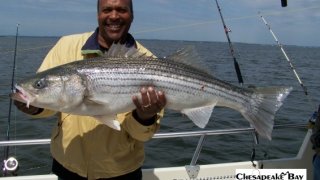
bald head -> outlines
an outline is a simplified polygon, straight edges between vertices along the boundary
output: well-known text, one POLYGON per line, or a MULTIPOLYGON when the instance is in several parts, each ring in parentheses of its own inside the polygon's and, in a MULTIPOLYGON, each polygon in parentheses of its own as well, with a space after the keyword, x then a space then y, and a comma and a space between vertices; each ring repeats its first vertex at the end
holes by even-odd
MULTIPOLYGON (((132 15, 133 15, 133 5, 132 0, 126 0, 129 1, 130 5, 129 4, 130 8, 132 15)), ((97 0, 97 12, 99 13, 100 4, 100 0, 97 0)))

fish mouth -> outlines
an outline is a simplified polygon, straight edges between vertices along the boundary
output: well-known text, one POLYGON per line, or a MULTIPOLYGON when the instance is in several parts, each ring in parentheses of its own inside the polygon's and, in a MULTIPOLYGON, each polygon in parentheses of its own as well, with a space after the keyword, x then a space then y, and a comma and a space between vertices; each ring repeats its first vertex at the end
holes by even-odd
POLYGON ((10 98, 11 98, 18 101, 25 103, 26 103, 26 107, 29 108, 30 103, 35 99, 21 87, 17 85, 15 85, 15 90, 14 88, 13 93, 10 94, 10 98))

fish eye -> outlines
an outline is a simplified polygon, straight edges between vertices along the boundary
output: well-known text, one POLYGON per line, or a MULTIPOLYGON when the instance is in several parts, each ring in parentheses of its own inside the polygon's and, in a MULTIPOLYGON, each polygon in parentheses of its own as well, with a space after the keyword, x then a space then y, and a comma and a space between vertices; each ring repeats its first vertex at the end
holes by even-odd
POLYGON ((46 83, 44 79, 39 79, 41 80, 38 80, 34 83, 33 87, 37 89, 41 89, 45 87, 46 87, 46 83))

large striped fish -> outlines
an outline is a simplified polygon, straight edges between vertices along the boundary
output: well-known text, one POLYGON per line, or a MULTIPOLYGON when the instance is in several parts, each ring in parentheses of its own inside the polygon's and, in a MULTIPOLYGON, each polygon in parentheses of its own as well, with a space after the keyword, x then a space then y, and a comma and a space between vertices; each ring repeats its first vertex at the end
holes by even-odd
POLYGON ((196 57, 190 47, 177 52, 166 58, 157 58, 147 57, 139 53, 136 49, 114 44, 105 56, 92 59, 76 61, 44 71, 24 80, 16 85, 16 92, 10 96, 14 99, 34 106, 72 114, 91 116, 95 117, 110 127, 120 130, 119 122, 115 120, 116 114, 133 110, 135 107, 131 98, 134 95, 138 95, 141 87, 151 85, 165 93, 167 100, 166 108, 179 111, 184 114, 198 126, 204 128, 208 122, 215 106, 222 106, 234 109, 238 111, 245 117, 261 136, 270 139, 274 123, 274 117, 276 112, 280 107, 292 88, 288 87, 245 88, 241 88, 217 79, 205 72, 186 63, 193 59, 193 63, 197 61, 196 57))

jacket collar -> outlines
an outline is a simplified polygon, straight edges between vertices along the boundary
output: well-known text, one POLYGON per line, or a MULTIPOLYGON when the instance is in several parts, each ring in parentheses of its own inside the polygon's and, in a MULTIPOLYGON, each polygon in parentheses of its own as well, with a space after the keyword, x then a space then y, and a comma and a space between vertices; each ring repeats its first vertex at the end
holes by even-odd
MULTIPOLYGON (((96 28, 96 29, 92 35, 90 36, 81 49, 81 51, 82 55, 87 56, 93 54, 99 55, 100 56, 104 54, 109 49, 100 46, 98 42, 98 28, 96 28)), ((125 43, 126 47, 131 47, 135 45, 135 40, 132 35, 128 33, 128 35, 125 43)))

